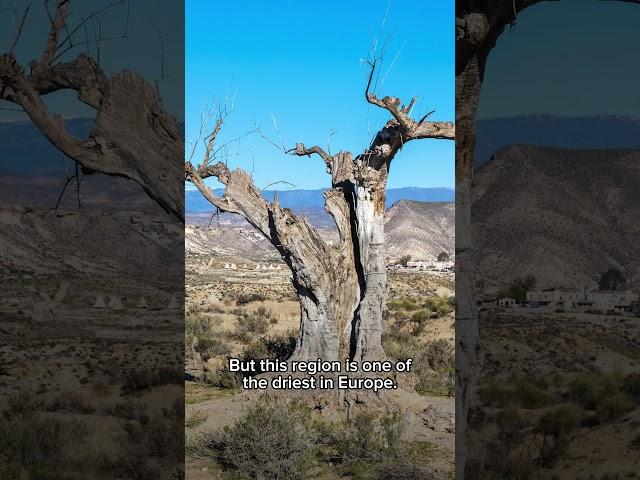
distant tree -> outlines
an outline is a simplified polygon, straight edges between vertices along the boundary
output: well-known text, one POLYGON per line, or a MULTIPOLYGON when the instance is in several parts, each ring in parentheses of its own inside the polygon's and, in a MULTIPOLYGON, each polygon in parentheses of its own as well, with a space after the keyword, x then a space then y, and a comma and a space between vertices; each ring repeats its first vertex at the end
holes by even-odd
POLYGON ((535 287, 536 283, 535 277, 531 275, 527 275, 527 276, 523 278, 519 277, 514 279, 510 286, 502 292, 503 295, 514 299, 518 302, 522 302, 526 301, 526 293, 535 287))
POLYGON ((449 259, 449 254, 445 252, 441 252, 438 256, 438 261, 442 262, 450 260, 449 259))
POLYGON ((404 267, 407 267, 408 262, 411 260, 411 256, 410 255, 406 255, 400 258, 398 263, 404 267))
POLYGON ((599 290, 623 290, 626 285, 626 278, 623 273, 619 270, 615 268, 611 268, 601 275, 599 282, 599 290))

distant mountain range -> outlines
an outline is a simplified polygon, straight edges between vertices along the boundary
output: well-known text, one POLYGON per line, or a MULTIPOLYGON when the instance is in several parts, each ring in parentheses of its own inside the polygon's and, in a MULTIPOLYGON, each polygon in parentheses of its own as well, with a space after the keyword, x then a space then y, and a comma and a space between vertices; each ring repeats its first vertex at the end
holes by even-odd
POLYGON ((477 167, 487 162, 500 149, 513 144, 525 144, 559 148, 584 149, 605 149, 640 148, 640 119, 624 116, 604 115, 581 117, 562 117, 547 115, 526 115, 507 118, 483 119, 476 121, 476 138, 475 163, 477 167))
MULTIPOLYGON (((405 187, 406 188, 387 189, 387 197, 386 204, 387 208, 401 200, 410 200, 426 202, 455 202, 455 189, 443 187, 433 188, 405 187)), ((313 190, 285 190, 277 192, 280 204, 295 211, 312 211, 318 209, 323 210, 324 200, 322 188, 313 190)), ((187 190, 185 194, 185 208, 188 213, 204 213, 213 211, 212 205, 196 190, 187 190)), ((275 191, 267 190, 262 193, 268 200, 272 201, 275 191)), ((223 194, 223 189, 218 189, 214 191, 218 196, 223 194)))
MULTIPOLYGON (((72 171, 75 165, 49 142, 35 126, 29 120, 13 122, 0 122, 0 142, 2 146, 0 150, 0 175, 47 175, 57 172, 72 171)), ((87 138, 95 120, 91 118, 72 118, 65 121, 68 131, 77 138, 87 138)))

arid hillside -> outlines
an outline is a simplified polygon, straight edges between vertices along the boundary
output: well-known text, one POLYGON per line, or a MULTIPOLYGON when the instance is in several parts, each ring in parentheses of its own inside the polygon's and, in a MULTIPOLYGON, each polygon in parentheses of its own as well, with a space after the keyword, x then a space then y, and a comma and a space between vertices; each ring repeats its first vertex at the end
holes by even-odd
POLYGON ((599 274, 612 267, 622 270, 634 285, 640 280, 638 273, 640 214, 636 206, 640 201, 640 150, 571 150, 519 145, 514 145, 497 152, 492 160, 476 171, 472 214, 475 242, 479 253, 477 266, 478 276, 485 284, 503 285, 518 276, 534 275, 540 286, 591 287, 599 274))
POLYGON ((386 219, 387 254, 390 261, 395 261, 406 254, 415 260, 432 260, 437 258, 440 253, 445 252, 453 259, 455 254, 455 203, 435 202, 431 203, 410 201, 401 201, 387 210, 386 219))
MULTIPOLYGON (((453 203, 443 202, 422 202, 401 200, 387 210, 386 219, 387 254, 389 263, 397 262, 401 257, 408 255, 415 260, 433 260, 442 252, 447 252, 452 259, 454 255, 454 222, 455 208, 453 203)), ((185 231, 186 253, 197 255, 210 254, 229 257, 236 257, 261 261, 274 261, 279 259, 279 255, 268 241, 238 215, 223 214, 219 220, 208 215, 187 215, 188 224, 185 231)), ((316 225, 324 236, 337 239, 337 230, 316 225)), ((313 223, 314 215, 308 218, 313 223)))

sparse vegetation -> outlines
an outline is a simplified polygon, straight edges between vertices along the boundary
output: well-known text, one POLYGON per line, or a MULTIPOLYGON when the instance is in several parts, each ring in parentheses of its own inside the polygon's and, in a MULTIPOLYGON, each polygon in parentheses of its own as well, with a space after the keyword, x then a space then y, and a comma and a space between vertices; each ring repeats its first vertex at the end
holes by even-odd
POLYGON ((437 340, 428 343, 424 346, 422 352, 414 359, 415 363, 414 369, 418 379, 418 383, 416 386, 416 392, 426 395, 449 396, 453 396, 455 389, 455 355, 454 348, 445 340, 437 340))
POLYGON ((510 378, 504 379, 494 379, 482 386, 480 393, 482 399, 486 404, 505 408, 504 407, 510 404, 523 408, 531 409, 543 407, 549 405, 553 400, 553 396, 548 390, 548 386, 543 379, 521 374, 513 374, 510 378))
POLYGON ((31 478, 39 480, 53 480, 60 477, 66 471, 73 471, 73 461, 68 455, 69 450, 78 446, 88 433, 83 424, 72 420, 64 420, 42 413, 44 407, 31 397, 22 395, 10 399, 7 411, 0 413, 0 478, 19 478, 24 470, 31 472, 31 478))

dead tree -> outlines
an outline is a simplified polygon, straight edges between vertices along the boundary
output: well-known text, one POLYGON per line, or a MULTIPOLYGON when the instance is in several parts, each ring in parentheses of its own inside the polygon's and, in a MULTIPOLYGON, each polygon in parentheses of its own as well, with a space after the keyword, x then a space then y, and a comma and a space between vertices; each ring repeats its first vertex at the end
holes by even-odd
POLYGON ((314 360, 318 359, 343 361, 348 358, 359 362, 385 357, 381 342, 383 308, 386 300, 387 278, 385 261, 384 220, 387 179, 392 160, 407 142, 422 139, 454 139, 455 128, 452 122, 433 122, 424 117, 417 121, 410 117, 415 98, 405 107, 397 97, 380 98, 369 91, 376 66, 373 62, 365 95, 366 101, 389 112, 392 117, 376 134, 368 148, 358 155, 343 151, 331 155, 319 146, 307 147, 301 142, 288 152, 294 155, 308 157, 315 155, 323 160, 331 177, 331 188, 324 192, 325 210, 334 218, 340 238, 336 244, 327 243, 304 217, 298 217, 289 210, 280 206, 276 195, 273 202, 266 201, 247 173, 239 169, 231 170, 222 162, 211 164, 214 141, 222 123, 218 121, 206 144, 206 150, 202 164, 195 166, 189 162, 185 163, 185 175, 210 203, 224 211, 241 215, 274 245, 292 272, 293 284, 300 302, 301 324, 293 358, 297 360, 314 360), (224 195, 218 196, 202 180, 213 176, 225 186, 224 195))
MULTIPOLYGON (((13 45, 9 52, 0 56, 0 99, 14 103, 23 109, 34 124, 57 149, 81 166, 84 171, 123 177, 136 181, 161 207, 184 222, 184 203, 181 164, 184 157, 183 134, 174 117, 166 112, 157 91, 138 74, 127 70, 109 77, 102 70, 96 60, 82 53, 69 62, 61 59, 73 48, 72 37, 86 20, 76 26, 68 24, 68 11, 71 0, 57 0, 55 15, 50 15, 51 27, 40 58, 31 62, 27 72, 17 61, 13 53, 13 45), (44 99, 45 95, 62 90, 75 90, 78 99, 96 111, 95 123, 87 139, 76 138, 68 131, 62 118, 49 111, 44 99)), ((26 12, 13 44, 17 43, 26 16, 26 12)))

